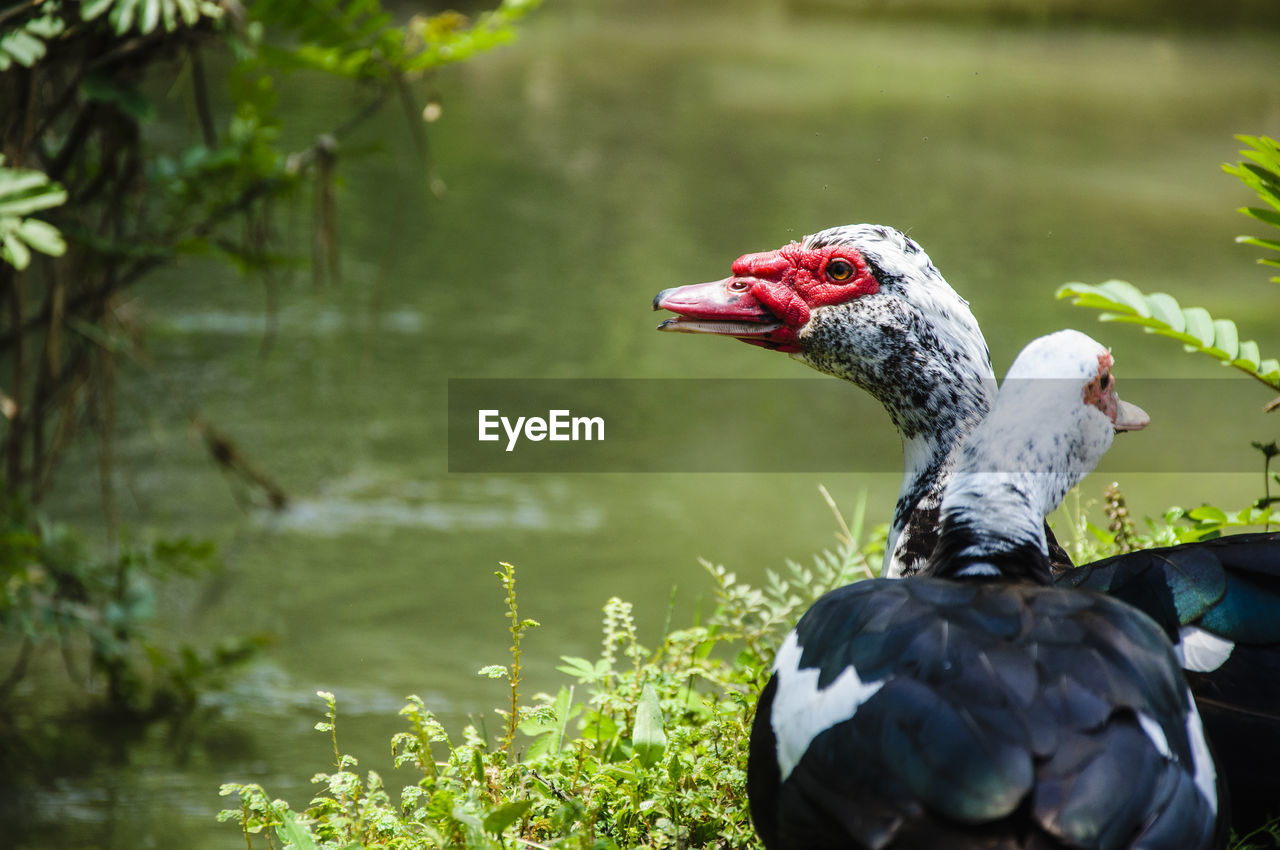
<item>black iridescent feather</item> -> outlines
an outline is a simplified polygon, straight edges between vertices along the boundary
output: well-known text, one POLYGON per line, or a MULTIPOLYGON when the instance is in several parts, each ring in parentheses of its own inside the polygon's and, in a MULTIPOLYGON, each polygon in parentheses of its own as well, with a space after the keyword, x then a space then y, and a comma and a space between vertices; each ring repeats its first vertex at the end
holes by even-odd
POLYGON ((886 681, 851 717, 819 732, 785 780, 779 773, 774 725, 790 723, 771 714, 779 681, 771 680, 760 701, 753 730, 748 785, 753 817, 767 848, 967 848, 1163 847, 1187 850, 1216 846, 1215 824, 1206 798, 1196 784, 1187 726, 1190 697, 1160 628, 1122 604, 1100 594, 990 580, 964 581, 918 578, 909 581, 875 580, 844 587, 822 597, 796 627, 802 667, 820 670, 818 688, 829 687, 844 670, 853 667, 863 681, 886 681), (1137 718, 1152 718, 1167 740, 1172 759, 1159 752, 1137 718))
POLYGON ((1229 786, 1232 823, 1240 834, 1251 832, 1280 811, 1280 787, 1275 773, 1280 762, 1280 532, 1235 535, 1189 544, 1127 553, 1066 571, 1055 578, 1059 585, 1099 590, 1134 605, 1153 618, 1175 642, 1186 627, 1200 630, 1234 644, 1225 662, 1210 670, 1189 669, 1187 675, 1218 762, 1229 786))

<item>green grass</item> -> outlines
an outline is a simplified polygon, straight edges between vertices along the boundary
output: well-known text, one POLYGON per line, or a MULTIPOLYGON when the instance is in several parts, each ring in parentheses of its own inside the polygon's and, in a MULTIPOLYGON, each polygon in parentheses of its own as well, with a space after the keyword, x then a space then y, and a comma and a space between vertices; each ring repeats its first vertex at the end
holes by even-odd
MULTIPOLYGON (((873 575, 885 545, 883 526, 864 536, 861 504, 851 524, 838 517, 837 549, 818 554, 808 568, 790 561, 782 572, 768 572, 765 588, 751 587, 723 566, 702 562, 715 587, 716 610, 708 619, 685 628, 668 628, 656 649, 640 645, 631 604, 612 597, 604 606, 602 647, 598 658, 564 657, 557 668, 566 678, 555 694, 522 695, 521 635, 538 624, 519 615, 514 568, 505 563, 497 574, 503 587, 512 643, 510 662, 482 668, 477 674, 509 682, 507 707, 494 710, 506 721, 492 736, 486 728, 470 725, 452 736, 417 696, 408 697, 400 713, 408 728, 391 739, 392 765, 415 772, 398 794, 390 792, 377 770, 360 775, 356 758, 341 751, 336 698, 320 691, 325 710, 315 729, 330 738, 334 762, 312 778, 317 793, 301 811, 256 784, 226 783, 220 792, 238 802, 219 817, 240 824, 247 848, 477 848, 718 848, 758 847, 744 796, 750 720, 779 643, 803 611, 826 590, 873 575)), ((1085 558, 1197 536, 1197 523, 1175 510, 1140 534, 1135 528, 1120 493, 1112 487, 1102 507, 1112 528, 1091 524, 1077 498, 1069 514, 1076 533, 1076 554, 1085 558)), ((1234 842, 1233 850, 1267 847, 1280 836, 1280 827, 1273 826, 1234 842)))

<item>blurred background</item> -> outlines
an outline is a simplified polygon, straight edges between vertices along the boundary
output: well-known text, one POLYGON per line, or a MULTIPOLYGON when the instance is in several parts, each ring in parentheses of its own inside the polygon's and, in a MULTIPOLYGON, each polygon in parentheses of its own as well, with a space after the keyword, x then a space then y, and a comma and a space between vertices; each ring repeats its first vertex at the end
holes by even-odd
MULTIPOLYGON (((1234 236, 1263 229, 1235 211, 1256 199, 1219 165, 1239 160, 1237 133, 1280 136, 1280 16, 1275 3, 756 0, 700 3, 566 0, 547 3, 519 23, 517 41, 442 70, 418 94, 440 114, 427 128, 436 189, 421 169, 403 113, 386 107, 344 141, 336 193, 340 279, 317 286, 308 272, 275 275, 271 287, 213 261, 190 259, 145 278, 128 296, 144 330, 145 360, 121 366, 115 424, 115 510, 124 538, 160 533, 213 540, 225 568, 214 576, 169 581, 158 591, 157 630, 170 642, 211 645, 232 634, 271 634, 271 643, 221 688, 200 696, 200 720, 128 730, 104 723, 84 752, 23 781, 3 813, 10 846, 44 848, 238 847, 238 828, 215 823, 222 781, 257 782, 302 808, 331 755, 316 690, 337 694, 342 748, 397 785, 387 748, 404 695, 416 693, 454 729, 491 713, 507 691, 475 670, 508 658, 498 561, 517 565, 521 613, 542 622, 525 640, 527 691, 553 688, 558 656, 598 654, 600 609, 611 595, 633 602, 643 638, 652 643, 666 622, 689 623, 712 597, 699 557, 729 566, 748 581, 832 544, 835 521, 817 489, 823 483, 847 514, 865 492, 868 522, 888 521, 897 474, 447 473, 448 378, 817 378, 803 364, 728 340, 657 334, 650 301, 658 289, 725 276, 733 259, 834 225, 867 221, 897 226, 917 240, 983 323, 998 375, 1031 337, 1072 325, 1113 347, 1122 381, 1131 377, 1246 380, 1132 327, 1097 324, 1096 313, 1053 299, 1059 284, 1120 278, 1229 318, 1268 356, 1280 351, 1280 290, 1234 236), (185 414, 195 408, 289 496, 285 511, 213 464, 185 414)), ((1238 509, 1262 494, 1261 459, 1256 474, 1129 474, 1120 483, 1137 518, 1206 501, 1238 509)), ((303 71, 277 80, 286 146, 302 147, 360 105, 359 87, 303 71)), ((44 507, 105 541, 95 442, 71 445, 44 507)), ((853 445, 894 446, 887 417, 821 422, 794 409, 794 440, 836 430, 853 445)), ((59 725, 67 678, 51 652, 18 687, 59 725)), ((1260 385, 1212 415, 1255 425, 1255 440, 1275 440, 1280 420, 1259 413, 1270 397, 1260 385)), ((305 196, 281 216, 287 245, 307 256, 312 200, 305 196)), ((192 119, 177 105, 162 107, 150 132, 182 136, 192 119)), ((1082 487, 1083 500, 1099 500, 1106 480, 1094 475, 1082 487)), ((741 398, 744 423, 760 400, 741 398)))

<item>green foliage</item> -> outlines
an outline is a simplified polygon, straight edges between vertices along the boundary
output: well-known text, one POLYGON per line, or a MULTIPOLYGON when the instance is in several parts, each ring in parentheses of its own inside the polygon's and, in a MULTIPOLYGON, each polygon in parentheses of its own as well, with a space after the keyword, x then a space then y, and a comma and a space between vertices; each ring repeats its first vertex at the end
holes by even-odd
POLYGON ((1156 292, 1147 296, 1126 281, 1113 280, 1097 285, 1070 283, 1058 288, 1057 298, 1073 298, 1073 305, 1104 310, 1099 320, 1141 325, 1148 332, 1182 341, 1187 350, 1206 354, 1253 377, 1270 387, 1280 389, 1280 362, 1273 358, 1261 359, 1256 341, 1248 340, 1240 341, 1235 323, 1226 319, 1214 319, 1201 307, 1182 308, 1169 294, 1156 292))
POLYGON ((521 639, 525 632, 539 625, 534 619, 520 619, 517 604, 515 571, 513 565, 503 562, 501 571, 494 573, 500 580, 504 589, 507 608, 506 616, 510 621, 509 631, 513 640, 510 650, 512 660, 509 670, 510 700, 509 707, 505 714, 507 729, 501 749, 505 753, 510 753, 518 721, 519 695, 519 687, 522 676, 521 658, 522 654, 521 639))
POLYGON ((46 43, 62 33, 67 26, 58 13, 58 2, 51 2, 45 6, 44 14, 31 18, 0 36, 0 72, 5 71, 15 64, 25 67, 31 67, 44 57, 47 51, 46 43))
POLYGON ((1096 523, 1089 517, 1094 504, 1081 502, 1079 492, 1075 491, 1067 511, 1074 534, 1071 554, 1075 563, 1087 563, 1126 551, 1176 545, 1214 538, 1233 531, 1257 526, 1280 525, 1280 512, 1256 504, 1237 510, 1225 510, 1208 504, 1193 508, 1169 507, 1158 517, 1145 516, 1141 529, 1128 518, 1128 510, 1118 484, 1108 485, 1104 510, 1109 522, 1106 528, 1096 523))
POLYGON ((122 35, 135 31, 144 35, 153 33, 161 24, 166 32, 172 32, 182 26, 195 27, 202 18, 220 19, 224 10, 218 3, 207 0, 81 0, 81 18, 85 21, 92 21, 105 14, 115 34, 122 35))
POLYGON ((57 228, 40 220, 26 217, 31 213, 62 205, 66 199, 66 192, 39 170, 13 169, 4 166, 4 157, 0 155, 0 258, 19 270, 25 269, 30 263, 30 248, 52 256, 60 256, 66 251, 66 244, 57 228))
POLYGON ((221 568, 211 543, 180 538, 125 545, 112 558, 90 556, 76 532, 66 525, 48 522, 15 499, 6 500, 0 527, 0 631, 20 639, 22 646, 14 665, 0 686, 0 708, 24 674, 28 657, 46 647, 57 647, 65 661, 70 681, 92 692, 105 692, 111 711, 140 717, 193 708, 199 689, 219 681, 226 671, 251 656, 265 641, 259 636, 229 640, 203 654, 186 645, 168 650, 153 639, 149 628, 156 614, 158 585, 176 576, 198 576, 221 568), (78 670, 73 650, 82 644, 88 646, 88 670, 78 670))
MULTIPOLYGON (((1225 172, 1234 175, 1252 189, 1269 208, 1250 207, 1240 208, 1240 212, 1274 228, 1280 228, 1280 143, 1268 137, 1241 135, 1235 138, 1252 147, 1239 153, 1253 161, 1222 165, 1225 172)), ((1273 251, 1280 251, 1280 240, 1248 236, 1239 236, 1236 241, 1273 251)), ((1258 263, 1280 268, 1280 258, 1266 256, 1259 259, 1258 263)), ((1272 277, 1271 281, 1280 283, 1280 277, 1272 277)))
MULTIPOLYGON (((452 736, 418 696, 409 696, 400 713, 408 727, 390 740, 394 768, 412 768, 414 775, 395 796, 376 771, 357 773, 358 761, 340 749, 334 695, 321 691, 326 713, 315 729, 328 736, 333 769, 313 776, 317 791, 304 811, 295 811, 257 784, 227 783, 219 791, 239 804, 220 813, 219 820, 239 823, 249 850, 256 846, 305 848, 496 849, 516 846, 584 850, 639 847, 732 849, 757 846, 744 794, 751 715, 779 644, 804 608, 829 589, 873 574, 869 566, 883 550, 883 526, 863 539, 860 507, 851 525, 840 519, 839 547, 816 556, 808 567, 789 561, 784 571, 768 573, 767 588, 752 588, 723 567, 704 563, 715 589, 716 609, 706 622, 667 631, 654 651, 640 645, 632 605, 614 597, 604 605, 603 638, 599 658, 563 657, 557 669, 571 678, 554 695, 538 694, 515 710, 523 746, 512 750, 509 740, 492 742, 474 723, 452 736)), ((1171 511, 1145 535, 1133 531, 1119 490, 1108 491, 1108 517, 1125 525, 1130 548, 1194 539, 1200 530, 1184 523, 1193 512, 1171 511)), ((1089 560, 1117 552, 1115 540, 1078 517, 1077 528, 1088 531, 1089 560)), ((514 598, 514 569, 505 563, 498 575, 506 592, 507 618, 521 624, 514 598)), ((512 665, 490 665, 505 678, 519 666, 514 645, 512 665)), ((1246 850, 1268 833, 1264 830, 1232 846, 1246 850)))
MULTIPOLYGON (((1215 319, 1201 307, 1182 308, 1169 294, 1159 292, 1146 295, 1130 283, 1114 280, 1097 285, 1070 283, 1058 288, 1057 298, 1073 298, 1073 305, 1103 310, 1100 320, 1141 325, 1145 331, 1182 341, 1187 351, 1203 353, 1239 370, 1274 389, 1280 389, 1280 360, 1261 357, 1257 344, 1251 340, 1241 341, 1235 323, 1227 319, 1215 319)), ((1224 170, 1249 186, 1271 209, 1248 207, 1239 211, 1258 221, 1280 229, 1280 147, 1274 139, 1242 135, 1236 137, 1253 148, 1240 153, 1254 161, 1222 166, 1224 170)), ((1241 236, 1236 241, 1280 252, 1280 240, 1241 236)), ((1280 259, 1265 257, 1258 262, 1280 267, 1280 259)))
MULTIPOLYGON (((452 737, 418 697, 409 697, 401 713, 409 727, 391 740, 395 767, 413 767, 417 777, 394 798, 374 770, 358 776, 355 759, 337 749, 335 704, 331 694, 321 694, 327 713, 316 729, 331 736, 335 771, 315 775, 318 792, 304 812, 295 812, 257 785, 229 783, 220 792, 239 801, 219 818, 239 822, 251 849, 260 833, 271 830, 278 841, 297 848, 496 848, 520 845, 558 848, 687 847, 739 848, 756 845, 745 802, 745 770, 752 709, 772 663, 772 656, 798 611, 831 587, 865 574, 876 543, 861 541, 846 525, 837 550, 818 556, 810 568, 791 563, 783 574, 770 573, 768 589, 751 588, 722 567, 706 567, 715 584, 716 610, 706 623, 667 631, 654 651, 640 645, 632 606, 614 597, 605 604, 600 657, 593 659, 564 657, 559 668, 571 678, 553 695, 539 694, 515 709, 523 747, 508 752, 509 741, 491 742, 474 724, 452 737)), ((498 574, 506 591, 507 617, 521 625, 514 601, 514 571, 506 564, 498 574)), ((513 645, 511 670, 519 669, 513 645)))
MULTIPOLYGON (((0 288, 7 294, 0 322, 0 349, 11 377, 0 397, 0 456, 6 458, 0 499, 33 514, 53 486, 61 453, 89 428, 97 438, 103 511, 108 539, 115 539, 114 377, 119 358, 132 358, 138 368, 161 370, 135 348, 142 335, 127 313, 114 308, 127 288, 180 257, 202 254, 226 261, 230 286, 250 271, 266 276, 299 261, 273 242, 282 205, 315 187, 317 279, 337 276, 337 173, 344 140, 390 99, 405 107, 409 131, 425 153, 424 122, 413 91, 437 67, 468 58, 511 37, 513 23, 537 5, 533 0, 509 0, 473 19, 452 12, 400 20, 378 0, 255 0, 246 4, 205 0, 23 0, 0 9, 0 288), (361 102, 299 151, 284 147, 280 106, 295 68, 345 78, 361 102), (183 99, 192 120, 157 133, 155 119, 169 99, 183 99)), ((57 524, 19 518, 17 508, 5 514, 13 528, 0 556, 0 633, 17 662, 0 684, 0 708, 14 709, 5 699, 45 646, 57 646, 70 676, 116 711, 148 716, 195 705, 195 690, 260 643, 252 636, 199 654, 187 647, 162 648, 149 632, 157 583, 214 561, 207 547, 183 544, 109 545, 105 555, 89 554, 76 531, 57 524)), ((200 414, 196 398, 175 406, 201 432, 215 462, 262 489, 274 507, 287 501, 282 490, 200 414)), ((519 621, 513 621, 512 738, 519 679, 519 621)))

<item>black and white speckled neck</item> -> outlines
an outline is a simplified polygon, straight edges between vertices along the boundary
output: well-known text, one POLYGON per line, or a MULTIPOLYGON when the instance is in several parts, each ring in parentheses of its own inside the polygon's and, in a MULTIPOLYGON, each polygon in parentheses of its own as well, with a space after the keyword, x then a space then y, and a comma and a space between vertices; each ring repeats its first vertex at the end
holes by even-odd
POLYGON ((986 343, 966 301, 947 284, 920 246, 893 228, 866 224, 832 228, 806 237, 802 244, 808 250, 842 243, 858 251, 871 268, 879 284, 879 291, 842 304, 818 307, 800 335, 801 352, 791 355, 816 369, 857 384, 880 401, 903 437, 904 474, 891 525, 883 574, 895 578, 920 571, 932 549, 941 496, 953 464, 952 451, 989 410, 996 384, 986 343))

